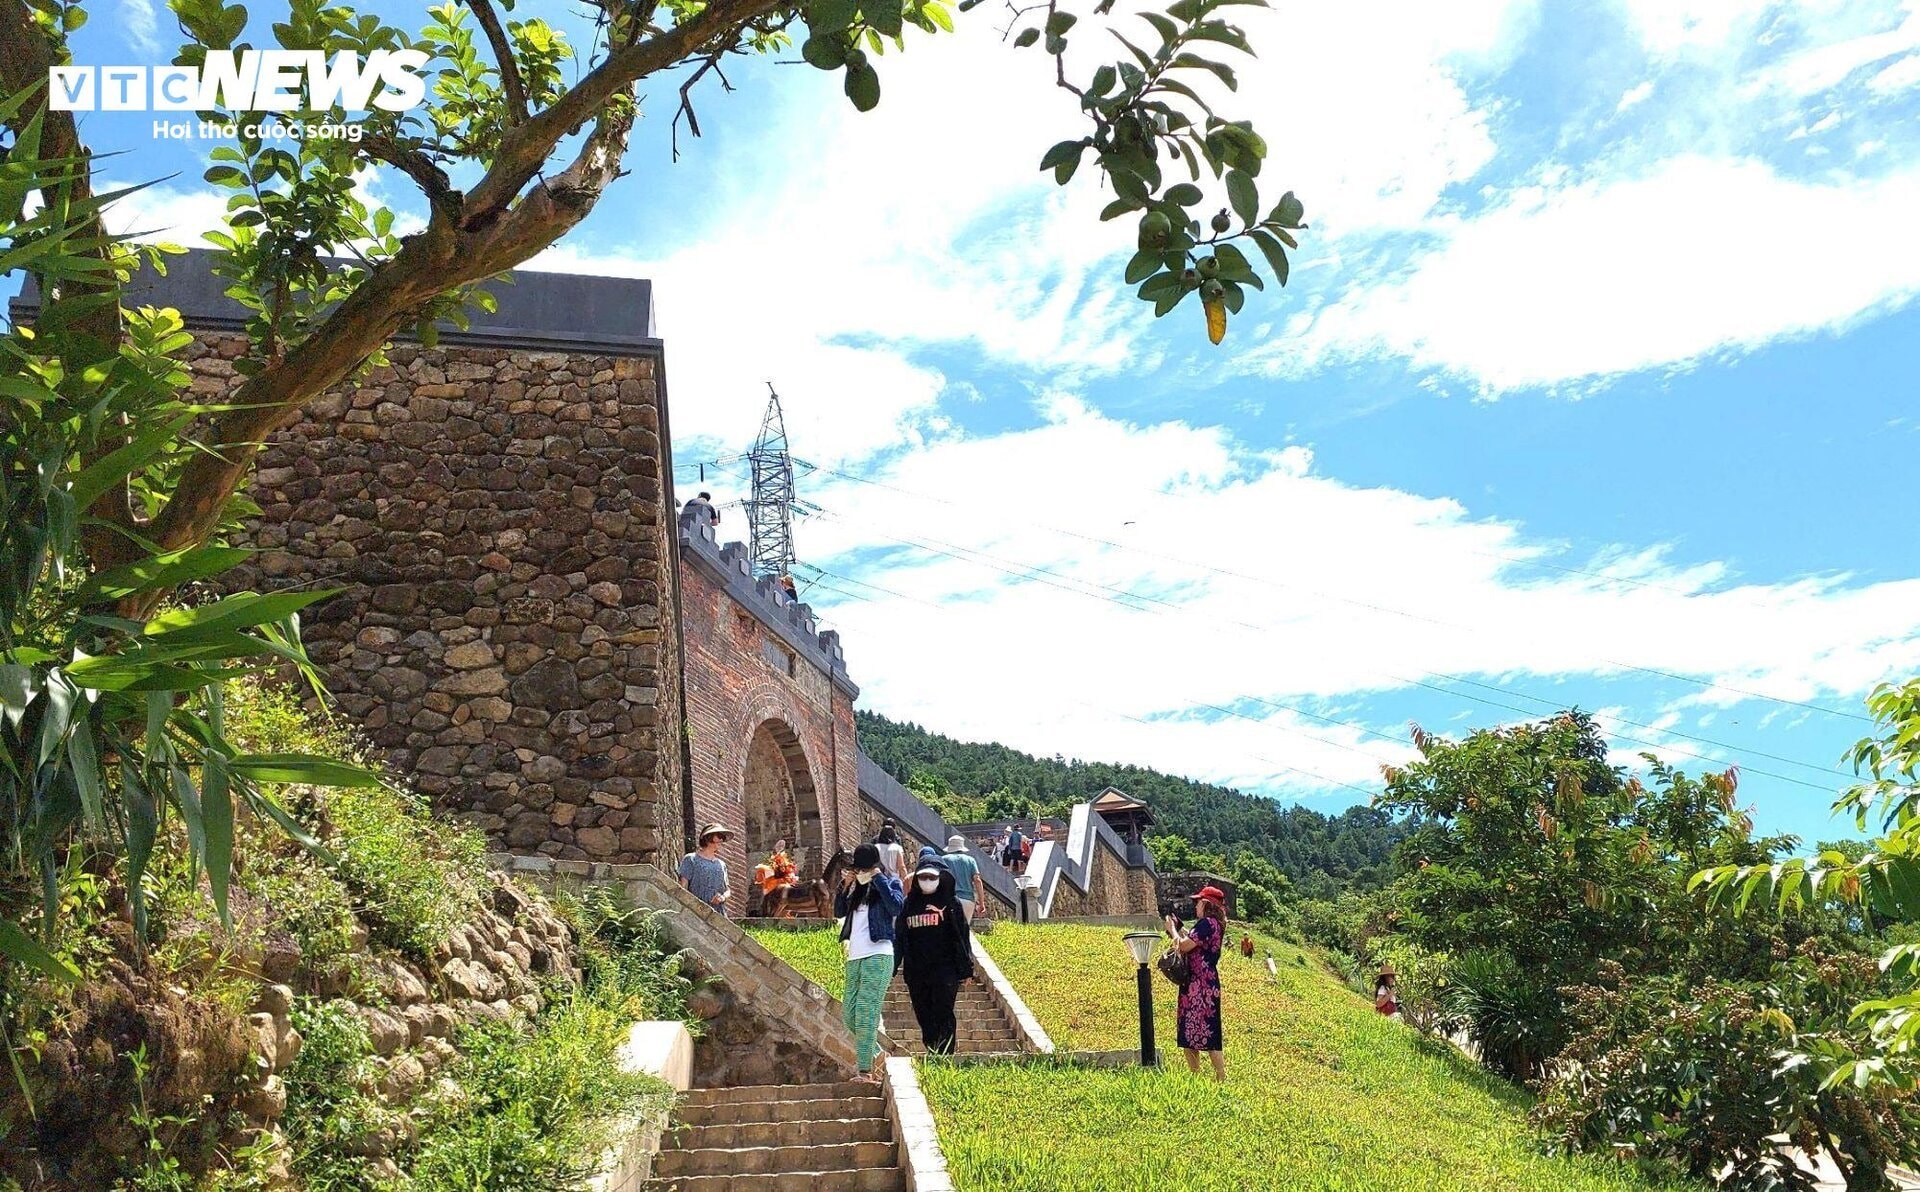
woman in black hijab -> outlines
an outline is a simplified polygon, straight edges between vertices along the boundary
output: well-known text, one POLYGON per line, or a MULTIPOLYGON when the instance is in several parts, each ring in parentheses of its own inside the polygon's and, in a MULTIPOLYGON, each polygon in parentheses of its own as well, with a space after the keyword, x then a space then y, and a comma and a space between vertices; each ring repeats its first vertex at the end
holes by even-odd
POLYGON ((970 934, 955 891, 955 877, 941 856, 922 857, 912 878, 894 935, 902 972, 925 1046, 929 1054, 951 1054, 956 1033, 955 1006, 959 984, 974 976, 970 934))

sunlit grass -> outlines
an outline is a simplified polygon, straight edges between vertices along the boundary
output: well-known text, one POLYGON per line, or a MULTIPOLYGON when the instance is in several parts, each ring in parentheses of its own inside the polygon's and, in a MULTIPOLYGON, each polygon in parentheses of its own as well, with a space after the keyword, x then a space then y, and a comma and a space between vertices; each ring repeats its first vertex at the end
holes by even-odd
POLYGON ((745 927, 746 932, 776 956, 784 960, 804 976, 819 984, 837 1000, 844 990, 844 952, 835 930, 831 927, 803 930, 785 930, 774 928, 745 927))
MULTIPOLYGON (((1338 983, 1297 946, 1256 935, 1256 958, 1224 957, 1224 1010, 1229 1079, 1224 1087, 1188 1074, 1177 1051, 1164 1071, 922 1063, 922 1078, 950 1167, 961 1189, 1322 1189, 1360 1192, 1411 1189, 1469 1192, 1496 1189, 1577 1192, 1652 1188, 1623 1168, 1598 1160, 1568 1161, 1537 1154, 1525 1123, 1526 1094, 1485 1074, 1451 1049, 1373 1013, 1370 1003, 1338 983), (1263 957, 1271 949, 1280 972, 1269 980, 1263 957)), ((1058 1046, 1101 1050, 1138 1046, 1135 973, 1117 928, 1004 924, 983 942, 1058 1046)), ((1156 975, 1154 993, 1161 1046, 1172 1048, 1174 988, 1156 975)))

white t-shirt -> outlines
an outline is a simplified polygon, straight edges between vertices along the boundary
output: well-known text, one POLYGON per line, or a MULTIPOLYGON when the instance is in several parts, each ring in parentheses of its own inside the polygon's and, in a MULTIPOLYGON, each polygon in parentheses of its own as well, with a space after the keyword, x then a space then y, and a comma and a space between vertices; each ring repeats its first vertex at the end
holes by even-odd
POLYGON ((864 903, 851 912, 852 919, 848 938, 844 943, 847 960, 852 961, 880 955, 891 956, 893 952, 892 942, 886 940, 876 941, 871 937, 870 924, 870 904, 864 903))
POLYGON ((903 846, 896 843, 880 843, 876 845, 881 856, 883 872, 898 878, 903 854, 903 846))

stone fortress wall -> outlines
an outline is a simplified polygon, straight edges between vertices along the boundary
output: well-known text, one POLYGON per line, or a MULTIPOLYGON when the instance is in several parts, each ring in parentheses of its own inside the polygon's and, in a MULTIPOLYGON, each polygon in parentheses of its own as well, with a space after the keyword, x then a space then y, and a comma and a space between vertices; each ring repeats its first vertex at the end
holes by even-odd
MULTIPOLYGON (((444 330, 435 346, 397 341, 384 363, 324 394, 263 447, 249 493, 261 510, 243 537, 260 552, 232 577, 237 588, 340 587, 304 617, 305 640, 342 712, 443 810, 484 830, 494 850, 573 863, 654 864, 669 874, 700 824, 718 819, 738 832, 727 853, 737 917, 756 909, 748 874, 778 837, 787 837, 808 877, 835 851, 871 837, 876 810, 905 792, 864 790, 852 709, 857 696, 838 636, 769 579, 753 577, 745 547, 675 513, 664 360, 646 281, 521 271, 466 331, 444 330)), ((185 351, 196 395, 222 401, 238 386, 247 312, 225 295, 206 252, 192 252, 132 289, 130 301, 177 307, 196 341, 185 351)), ((1141 901, 1142 874, 1109 849, 1092 848, 1088 873, 1074 865, 1057 913, 1131 913, 1141 901)), ((913 799, 901 827, 938 832, 938 818, 913 799)), ((1017 897, 1009 877, 993 872, 992 896, 1006 912, 1017 897)))
MULTIPOLYGON (((482 828, 496 847, 574 860, 642 862, 678 853, 684 829, 678 625, 675 618, 671 469, 661 342, 651 334, 650 285, 644 281, 520 273, 493 315, 476 314, 469 333, 447 332, 436 347, 396 342, 385 364, 323 395, 263 447, 249 494, 263 510, 245 535, 261 553, 234 577, 245 588, 337 586, 344 590, 305 616, 305 639, 341 709, 442 808, 482 828)), ((187 352, 197 395, 222 400, 240 383, 232 363, 244 351, 243 310, 224 296, 203 252, 175 263, 146 300, 179 308, 197 341, 187 352)))

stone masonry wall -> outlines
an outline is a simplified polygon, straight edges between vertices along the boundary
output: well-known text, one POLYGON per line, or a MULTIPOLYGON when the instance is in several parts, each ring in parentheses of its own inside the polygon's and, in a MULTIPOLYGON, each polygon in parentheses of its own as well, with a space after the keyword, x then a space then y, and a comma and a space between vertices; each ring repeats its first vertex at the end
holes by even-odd
POLYGON ((1152 915, 1157 911, 1157 887, 1154 872, 1146 867, 1129 868, 1123 858, 1101 842, 1095 843, 1088 887, 1084 892, 1063 874, 1056 887, 1049 911, 1050 918, 1095 916, 1152 915))
MULTIPOLYGON (((250 493, 264 512, 248 529, 261 554, 236 574, 236 587, 344 586, 345 591, 304 614, 305 639, 340 706, 436 803, 480 827, 498 847, 576 859, 634 862, 677 853, 683 833, 673 552, 657 358, 398 343, 387 365, 324 395, 262 449, 250 493)), ((231 363, 245 345, 238 334, 202 330, 189 353, 195 393, 218 400, 238 382, 231 363)))

